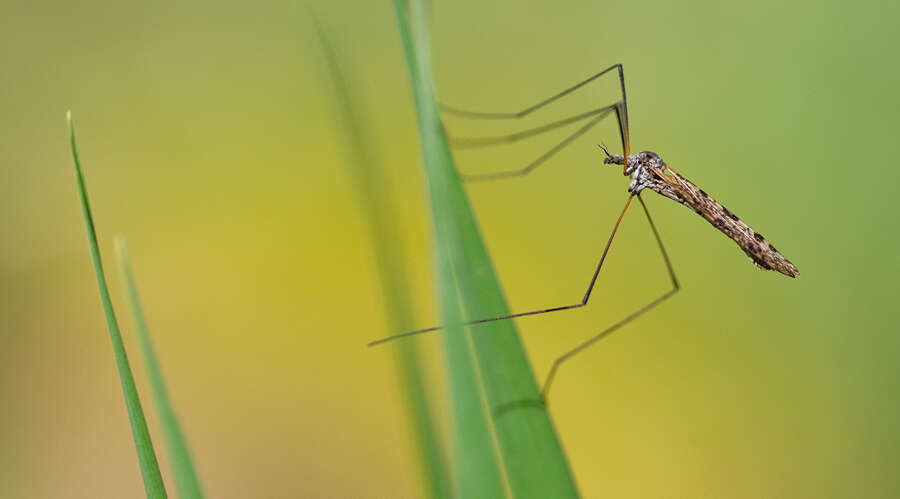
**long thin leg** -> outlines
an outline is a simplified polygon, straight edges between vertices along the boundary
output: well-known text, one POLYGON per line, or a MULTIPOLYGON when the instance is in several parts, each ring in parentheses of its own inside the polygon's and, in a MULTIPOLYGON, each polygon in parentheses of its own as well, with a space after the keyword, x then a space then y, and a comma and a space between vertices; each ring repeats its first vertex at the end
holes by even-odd
MULTIPOLYGON (((542 164, 590 129, 606 117, 613 109, 604 108, 606 112, 598 115, 589 122, 565 138, 560 142, 523 167, 518 169, 476 174, 460 174, 463 181, 470 182, 512 177, 526 175, 542 164)), ((517 138, 512 141, 521 139, 517 138)))
MULTIPOLYGON (((583 307, 587 304, 614 237, 623 218, 630 205, 634 195, 629 195, 625 205, 618 218, 601 255, 599 262, 593 274, 587 289, 581 301, 574 304, 532 311, 475 320, 464 323, 466 325, 470 325, 509 319, 583 307)), ((367 346, 373 346, 406 337, 422 334, 439 330, 445 326, 435 326, 433 327, 397 334, 370 342, 367 346)))
POLYGON ((518 119, 524 117, 537 110, 583 87, 589 83, 599 78, 613 69, 618 69, 622 97, 621 101, 625 112, 625 121, 627 124, 627 109, 623 70, 621 63, 617 63, 558 93, 535 104, 517 112, 484 112, 465 110, 451 106, 441 104, 441 109, 449 113, 468 118, 479 119, 518 119))
MULTIPOLYGON (((557 152, 608 114, 611 108, 616 112, 625 158, 624 167, 627 171, 627 159, 630 149, 628 127, 627 106, 622 65, 616 64, 561 92, 521 111, 513 113, 489 113, 468 111, 446 106, 442 106, 445 111, 471 118, 501 119, 520 118, 580 88, 615 68, 618 69, 622 100, 611 106, 565 119, 530 131, 532 135, 586 118, 598 113, 594 119, 522 170, 524 174, 530 172, 539 164, 557 152)), ((465 323, 467 325, 584 307, 588 301, 619 225, 631 202, 633 196, 629 196, 603 251, 600 261, 592 277, 587 290, 581 302, 570 305, 476 320, 465 323)), ((394 335, 370 342, 369 347, 406 337, 441 330, 442 326, 428 328, 394 335)), ((676 289, 677 285, 672 268, 646 207, 638 195, 664 256, 676 289)), ((502 172, 483 176, 496 178, 513 175, 517 173, 505 174, 502 172)), ((578 352, 570 352, 569 357, 578 352)), ((551 372, 555 373, 556 364, 551 372)))
POLYGON ((597 119, 602 119, 615 109, 616 104, 607 106, 578 114, 570 117, 537 127, 510 134, 488 137, 464 138, 449 137, 451 145, 457 148, 474 148, 506 144, 512 143, 543 133, 554 130, 560 127, 581 121, 590 117, 600 115, 597 119))
MULTIPOLYGON (((441 106, 444 111, 464 117, 476 119, 516 119, 521 118, 571 93, 604 75, 613 69, 617 69, 618 73, 622 99, 618 102, 601 110, 615 109, 625 158, 624 172, 627 168, 627 158, 630 153, 630 140, 627 104, 622 64, 616 64, 556 94, 518 112, 506 113, 480 112, 465 110, 445 105, 441 106)), ((521 169, 478 175, 464 175, 462 179, 468 181, 477 180, 484 180, 525 175, 533 171, 536 166, 545 161, 585 132, 601 119, 597 119, 577 131, 521 169)), ((487 139, 483 141, 469 141, 482 146, 504 143, 519 139, 527 131, 499 138, 487 139)), ((575 117, 548 125, 537 129, 543 131, 570 123, 576 118, 589 116, 592 111, 575 117)))
POLYGON ((548 374, 542 390, 542 395, 545 400, 558 369, 562 363, 596 343, 621 327, 657 305, 677 292, 680 288, 679 284, 656 227, 643 200, 637 195, 655 237, 668 271, 672 284, 672 288, 662 295, 610 327, 577 346, 555 360, 548 374))

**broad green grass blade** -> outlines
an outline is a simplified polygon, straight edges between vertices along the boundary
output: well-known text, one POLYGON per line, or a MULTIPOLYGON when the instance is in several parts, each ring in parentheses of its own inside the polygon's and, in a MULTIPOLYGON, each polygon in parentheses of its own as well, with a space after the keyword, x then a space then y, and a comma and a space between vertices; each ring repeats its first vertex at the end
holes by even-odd
MULTIPOLYGON (((389 196, 379 181, 382 168, 378 162, 367 137, 365 116, 356 104, 358 100, 351 87, 356 80, 348 69, 346 60, 340 61, 332 43, 320 24, 315 24, 322 44, 330 82, 335 92, 337 108, 339 112, 338 121, 345 133, 347 164, 361 200, 361 211, 367 219, 384 298, 386 302, 389 331, 402 331, 412 329, 409 287, 403 258, 395 242, 399 239, 389 196)), ((400 342, 395 347, 398 376, 406 397, 406 403, 418 447, 418 455, 427 496, 437 499, 449 499, 451 494, 444 450, 441 444, 424 384, 424 376, 416 342, 400 342)))
POLYGON ((140 302, 124 237, 120 235, 115 238, 116 254, 123 286, 129 303, 155 401, 170 457, 176 486, 178 490, 178 497, 182 499, 200 499, 204 497, 184 436, 168 395, 159 364, 150 338, 149 331, 140 302))
MULTIPOLYGON (((468 338, 462 327, 461 307, 447 250, 446 234, 435 224, 435 239, 439 302, 445 327, 442 336, 450 390, 452 417, 454 473, 454 495, 461 498, 500 497, 506 496, 503 477, 497 457, 478 378, 471 355, 468 338)), ((414 92, 417 104, 423 97, 423 86, 416 84, 419 80, 418 66, 407 8, 401 0, 396 0, 394 5, 404 49, 410 69, 414 92)), ((434 220, 444 219, 447 215, 443 208, 447 205, 432 202, 434 220)), ((420 133, 424 142, 422 108, 417 106, 420 124, 420 133)), ((429 184, 434 199, 434 189, 441 187, 428 174, 429 184)), ((428 165, 428 149, 424 148, 425 160, 428 165)))
POLYGON ((74 128, 71 113, 67 112, 67 119, 75 172, 82 211, 89 243, 90 252, 108 327, 131 426, 147 497, 155 499, 167 497, 157 461, 127 356, 111 301, 103 267, 83 173, 77 152, 74 128))
MULTIPOLYGON (((496 321, 471 328, 470 336, 502 461, 511 493, 515 498, 577 498, 577 490, 566 459, 543 402, 513 321, 496 321)), ((448 289, 455 282, 465 307, 467 320, 506 314, 508 309, 453 161, 433 91, 428 21, 425 0, 412 0, 412 18, 416 36, 413 43, 404 37, 419 121, 420 133, 433 210, 438 249, 439 267, 447 269, 439 275, 442 295, 450 295, 448 289)), ((408 19, 400 15, 401 33, 410 31, 410 26, 402 26, 408 19)), ((405 11, 402 0, 394 0, 397 11, 405 11)), ((448 317, 458 323, 460 317, 448 317)))

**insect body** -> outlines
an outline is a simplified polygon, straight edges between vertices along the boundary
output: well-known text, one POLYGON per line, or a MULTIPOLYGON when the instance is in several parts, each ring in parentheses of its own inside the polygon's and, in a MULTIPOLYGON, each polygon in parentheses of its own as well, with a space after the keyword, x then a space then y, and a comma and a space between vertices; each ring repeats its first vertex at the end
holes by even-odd
MULTIPOLYGON (((737 243, 756 266, 794 277, 798 275, 798 269, 780 253, 761 235, 695 185, 674 171, 655 153, 648 151, 630 155, 630 134, 623 68, 621 64, 616 64, 547 98, 516 112, 490 112, 470 111, 448 106, 441 107, 447 113, 470 119, 514 120, 525 117, 582 88, 606 74, 615 71, 618 75, 622 98, 615 103, 552 122, 545 125, 501 136, 450 140, 457 147, 486 147, 512 143, 576 123, 585 123, 569 135, 523 167, 479 174, 461 174, 461 178, 468 182, 486 180, 522 177, 532 172, 608 116, 615 116, 618 125, 623 155, 613 155, 602 145, 606 157, 603 163, 622 165, 624 174, 633 178, 628 188, 629 194, 600 256, 586 291, 580 301, 564 305, 529 311, 468 320, 465 324, 471 325, 581 308, 587 305, 607 256, 614 237, 625 214, 635 197, 639 201, 661 254, 671 283, 671 288, 655 299, 579 344, 556 359, 552 365, 541 392, 545 397, 560 365, 571 358, 675 294, 680 286, 657 229, 640 194, 645 188, 689 207, 737 243)), ((397 339, 439 330, 444 328, 441 325, 397 334, 370 342, 369 347, 397 339)))
MULTIPOLYGON (((636 195, 647 188, 691 208, 718 229, 737 243, 757 267, 768 270, 775 270, 787 276, 794 277, 798 276, 798 269, 759 233, 754 230, 705 192, 670 168, 655 152, 643 151, 629 156, 625 174, 633 176, 628 191, 636 195)), ((607 155, 603 163, 624 165, 624 155, 612 155, 604 148, 607 155)))

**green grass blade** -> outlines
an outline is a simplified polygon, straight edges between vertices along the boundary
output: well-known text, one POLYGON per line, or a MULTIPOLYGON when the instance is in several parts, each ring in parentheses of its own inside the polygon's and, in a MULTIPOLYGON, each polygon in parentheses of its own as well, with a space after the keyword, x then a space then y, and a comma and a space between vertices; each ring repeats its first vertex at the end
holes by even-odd
MULTIPOLYGON (((470 335, 506 476, 512 495, 517 498, 534 497, 570 498, 578 495, 566 458, 545 407, 513 321, 497 321, 473 327, 470 335), (498 408, 516 406, 500 414, 498 408)), ((424 0, 413 0, 412 17, 416 36, 413 44, 406 47, 418 113, 420 132, 431 197, 438 247, 438 257, 455 279, 468 319, 508 314, 507 306, 452 159, 433 90, 429 40, 428 16, 424 0)), ((441 289, 451 286, 453 281, 441 274, 441 289)), ((401 0, 394 0, 398 10, 404 9, 401 0)), ((400 15, 401 32, 410 28, 402 26, 405 19, 400 15)))
MULTIPOLYGON (((440 222, 450 216, 446 211, 447 202, 435 202, 441 196, 440 189, 446 184, 429 170, 428 178, 432 199, 433 218, 435 222, 435 239, 439 302, 445 329, 442 336, 448 373, 452 411, 454 474, 454 487, 455 495, 462 498, 485 497, 505 497, 504 482, 494 447, 487 413, 483 405, 480 387, 471 356, 467 337, 462 327, 461 305, 458 300, 457 291, 448 253, 449 244, 447 231, 443 230, 440 222)), ((409 67, 419 117, 421 138, 424 144, 433 137, 423 129, 429 121, 420 102, 432 98, 421 82, 407 8, 402 0, 395 0, 394 5, 404 49, 409 67)), ((433 165, 434 148, 424 145, 423 152, 426 165, 433 165)))
MULTIPOLYGON (((404 331, 412 328, 409 288, 403 258, 395 242, 399 239, 389 196, 379 181, 381 167, 367 139, 364 123, 367 121, 359 107, 355 104, 358 100, 350 85, 355 79, 347 68, 346 60, 340 65, 334 46, 320 25, 315 23, 322 44, 329 77, 335 94, 340 124, 345 131, 347 164, 361 200, 361 211, 367 220, 383 293, 386 300, 389 331, 404 331)), ((446 462, 424 384, 424 376, 416 342, 400 342, 395 348, 399 379, 406 397, 406 404, 418 447, 418 456, 428 498, 447 499, 451 496, 446 462)))
POLYGON ((77 152, 73 120, 69 111, 67 118, 72 153, 81 206, 93 265, 105 314, 120 379, 147 497, 155 499, 167 497, 157 461, 129 363, 111 301, 102 263, 84 177, 77 152))
POLYGON ((115 238, 116 254, 123 286, 129 303, 155 401, 170 457, 176 486, 178 490, 178 497, 182 499, 199 499, 204 497, 190 454, 186 441, 168 395, 161 371, 150 337, 147 325, 140 302, 124 238, 121 234, 115 238))

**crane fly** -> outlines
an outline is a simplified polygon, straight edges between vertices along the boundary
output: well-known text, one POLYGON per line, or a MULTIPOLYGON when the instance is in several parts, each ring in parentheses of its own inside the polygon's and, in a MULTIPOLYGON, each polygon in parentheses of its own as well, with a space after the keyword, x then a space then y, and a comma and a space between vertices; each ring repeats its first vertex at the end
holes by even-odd
MULTIPOLYGON (((623 218, 634 198, 638 199, 655 239, 671 281, 671 289, 616 323, 578 345, 556 359, 552 365, 542 389, 542 395, 546 398, 551 384, 561 364, 676 293, 680 287, 659 233, 641 196, 641 192, 647 189, 690 208, 735 242, 758 268, 776 271, 791 277, 798 276, 798 269, 765 238, 701 189, 673 170, 655 152, 647 151, 631 154, 627 102, 622 64, 616 64, 556 94, 518 112, 506 113, 493 113, 464 110, 442 105, 443 112, 471 119, 517 119, 522 118, 574 92, 613 70, 617 70, 622 98, 616 103, 579 114, 541 126, 502 136, 451 140, 451 145, 458 148, 484 147, 515 142, 565 126, 587 120, 581 127, 526 165, 517 169, 473 175, 461 174, 461 179, 467 182, 519 177, 530 173, 609 115, 614 114, 617 120, 623 154, 611 154, 605 146, 600 146, 605 154, 604 164, 623 166, 623 175, 631 177, 626 202, 605 245, 582 300, 573 304, 468 321, 464 325, 471 325, 585 307, 588 302, 615 235, 623 218)), ((440 330, 444 326, 436 326, 397 334, 370 342, 369 347, 398 339, 440 330)))
POLYGON ((767 270, 774 270, 790 277, 797 277, 798 269, 758 232, 754 230, 705 192, 670 168, 657 154, 651 151, 645 151, 629 156, 627 161, 623 155, 611 155, 607 149, 603 147, 607 157, 603 160, 605 164, 619 164, 624 166, 626 175, 633 175, 628 191, 637 196, 643 189, 648 188, 666 197, 689 207, 730 238, 735 241, 757 267, 767 270))

